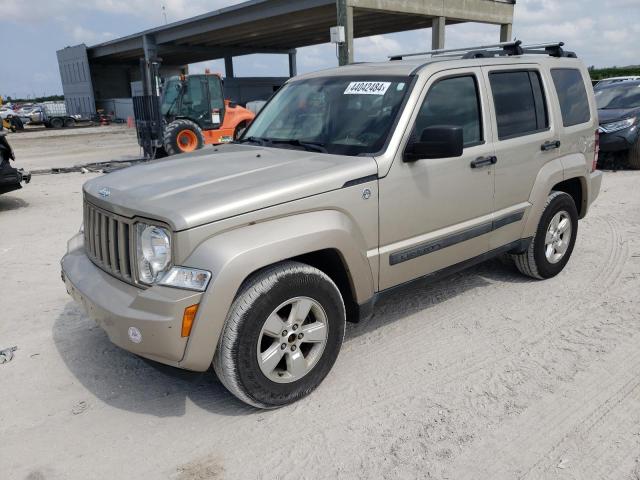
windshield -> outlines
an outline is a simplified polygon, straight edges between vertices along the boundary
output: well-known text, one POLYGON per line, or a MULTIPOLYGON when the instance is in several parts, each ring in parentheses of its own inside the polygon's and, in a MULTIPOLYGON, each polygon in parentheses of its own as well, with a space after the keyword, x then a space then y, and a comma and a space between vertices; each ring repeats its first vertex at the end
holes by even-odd
POLYGON ((631 84, 621 85, 604 89, 598 90, 595 93, 598 109, 621 109, 640 108, 640 84, 636 83, 631 84))
POLYGON ((292 82, 285 85, 265 107, 251 125, 243 137, 242 142, 256 142, 286 148, 291 146, 312 149, 321 152, 345 155, 374 154, 383 148, 409 88, 410 78, 389 77, 383 78, 325 77, 292 82))
POLYGON ((174 109, 182 87, 182 82, 177 78, 173 78, 168 80, 164 86, 163 93, 161 108, 161 112, 163 116, 168 115, 174 109))

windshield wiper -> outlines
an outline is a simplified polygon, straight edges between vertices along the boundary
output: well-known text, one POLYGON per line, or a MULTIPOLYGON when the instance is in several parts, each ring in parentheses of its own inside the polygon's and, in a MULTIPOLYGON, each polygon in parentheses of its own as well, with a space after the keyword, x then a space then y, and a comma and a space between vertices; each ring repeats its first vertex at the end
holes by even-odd
POLYGON ((324 144, 319 142, 309 142, 301 141, 297 139, 274 139, 270 141, 274 144, 286 144, 298 147, 301 147, 309 151, 313 151, 321 153, 326 153, 328 152, 324 144))
POLYGON ((272 143, 269 139, 251 136, 251 137, 244 138, 236 141, 233 143, 240 143, 238 144, 247 143, 255 143, 261 146, 269 145, 272 143))

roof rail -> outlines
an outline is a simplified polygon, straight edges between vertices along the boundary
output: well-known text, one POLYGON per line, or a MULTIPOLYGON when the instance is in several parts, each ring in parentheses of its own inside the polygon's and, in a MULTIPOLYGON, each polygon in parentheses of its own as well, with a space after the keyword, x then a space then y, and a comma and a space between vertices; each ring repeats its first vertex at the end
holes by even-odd
POLYGON ((460 56, 465 59, 474 58, 488 58, 498 56, 508 56, 530 54, 541 54, 556 57, 566 57, 577 58, 576 54, 572 52, 567 52, 563 50, 564 42, 557 42, 528 45, 522 45, 522 41, 518 40, 512 42, 506 42, 490 45, 467 47, 452 49, 442 49, 398 55, 388 56, 391 61, 401 60, 409 57, 429 55, 433 57, 449 57, 460 56))

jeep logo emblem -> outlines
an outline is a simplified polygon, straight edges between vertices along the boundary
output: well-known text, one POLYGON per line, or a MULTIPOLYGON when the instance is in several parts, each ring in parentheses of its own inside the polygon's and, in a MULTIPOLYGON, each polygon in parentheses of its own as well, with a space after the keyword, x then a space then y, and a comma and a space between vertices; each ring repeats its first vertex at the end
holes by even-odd
POLYGON ((105 188, 100 189, 98 193, 99 193, 99 195, 105 198, 110 196, 111 192, 110 189, 105 187, 105 188))

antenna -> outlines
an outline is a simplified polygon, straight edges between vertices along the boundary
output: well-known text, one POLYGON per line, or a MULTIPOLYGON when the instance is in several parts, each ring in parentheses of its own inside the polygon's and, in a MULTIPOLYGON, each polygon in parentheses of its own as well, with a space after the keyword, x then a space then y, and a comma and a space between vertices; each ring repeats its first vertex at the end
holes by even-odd
POLYGON ((162 5, 162 13, 164 20, 165 25, 167 25, 167 18, 166 9, 165 5, 162 5))

